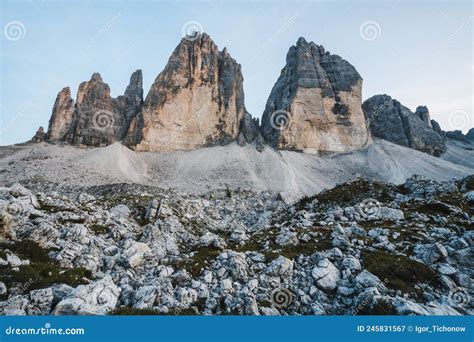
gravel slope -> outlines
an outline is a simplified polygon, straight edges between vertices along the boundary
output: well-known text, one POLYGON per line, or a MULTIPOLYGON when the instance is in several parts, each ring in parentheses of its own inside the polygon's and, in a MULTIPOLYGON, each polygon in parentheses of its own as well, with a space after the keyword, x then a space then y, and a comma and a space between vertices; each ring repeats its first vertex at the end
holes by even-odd
POLYGON ((44 144, 37 144, 12 147, 0 147, 0 185, 8 185, 23 179, 37 177, 60 183, 80 185, 94 185, 121 182, 148 184, 166 188, 173 188, 179 191, 197 193, 219 188, 239 188, 280 192, 312 194, 357 177, 363 177, 396 183, 401 183, 414 174, 421 174, 439 181, 462 177, 474 173, 474 153, 457 143, 448 143, 448 152, 441 158, 436 158, 423 153, 381 140, 377 141, 365 150, 344 154, 320 156, 287 151, 277 151, 267 148, 260 154, 253 146, 240 147, 235 144, 221 147, 215 147, 186 152, 178 152, 165 154, 132 151, 118 143, 102 148, 82 148, 44 144))

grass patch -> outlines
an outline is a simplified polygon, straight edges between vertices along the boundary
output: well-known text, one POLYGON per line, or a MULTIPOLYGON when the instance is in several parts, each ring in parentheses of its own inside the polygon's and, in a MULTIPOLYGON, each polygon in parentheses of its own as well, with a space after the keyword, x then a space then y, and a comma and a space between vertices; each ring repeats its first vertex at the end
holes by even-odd
POLYGON ((177 263, 176 266, 184 269, 194 278, 198 277, 203 269, 208 266, 209 266, 212 261, 221 253, 220 249, 213 247, 201 247, 196 250, 194 255, 189 259, 185 259, 177 263))
POLYGON ((243 245, 230 246, 231 249, 237 252, 245 253, 246 252, 260 252, 262 249, 261 243, 255 240, 251 240, 243 245))
POLYGON ((330 236, 330 232, 324 232, 322 235, 316 238, 312 237, 310 241, 301 241, 296 245, 288 245, 283 247, 280 254, 284 256, 289 259, 293 259, 301 255, 309 255, 331 249, 332 248, 332 244, 330 236))
POLYGON ((399 290, 403 293, 410 293, 418 299, 422 299, 422 291, 414 286, 420 284, 425 284, 429 283, 435 286, 440 285, 437 273, 425 265, 416 261, 412 260, 405 256, 395 255, 382 251, 366 251, 362 253, 363 262, 366 269, 380 278, 384 282, 387 287, 394 289, 399 290))
POLYGON ((417 211, 429 215, 439 215, 437 214, 445 215, 449 215, 452 211, 452 210, 449 206, 442 202, 429 202, 431 203, 426 203, 419 206, 417 211))
POLYGON ((144 309, 140 309, 128 307, 118 307, 109 314, 112 315, 123 315, 127 316, 154 315, 161 315, 158 311, 150 308, 144 309))
POLYGON ((94 224, 90 226, 90 228, 96 235, 107 234, 109 231, 109 227, 108 227, 104 225, 98 224, 94 224))
POLYGON ((467 191, 469 191, 474 190, 474 175, 469 175, 471 176, 468 176, 460 182, 459 182, 460 184, 458 185, 464 184, 467 191))
POLYGON ((60 206, 55 206, 48 204, 44 202, 39 199, 38 201, 40 205, 40 210, 41 210, 47 213, 67 212, 72 212, 75 211, 71 208, 60 206))
POLYGON ((27 292, 36 289, 45 288, 57 283, 64 283, 72 286, 87 283, 83 278, 91 279, 92 275, 90 271, 82 268, 61 269, 57 262, 51 259, 48 255, 48 250, 43 249, 34 242, 29 240, 11 244, 4 243, 0 244, 0 250, 5 254, 6 249, 17 255, 23 260, 28 259, 31 265, 23 265, 18 267, 19 271, 13 271, 10 266, 0 266, 0 281, 4 282, 8 288, 19 285, 22 292, 27 292))
POLYGON ((316 196, 320 203, 343 203, 353 205, 369 197, 376 199, 381 202, 388 202, 393 200, 395 193, 399 193, 399 189, 396 186, 379 182, 375 182, 359 179, 352 182, 338 185, 332 189, 322 192, 316 196))

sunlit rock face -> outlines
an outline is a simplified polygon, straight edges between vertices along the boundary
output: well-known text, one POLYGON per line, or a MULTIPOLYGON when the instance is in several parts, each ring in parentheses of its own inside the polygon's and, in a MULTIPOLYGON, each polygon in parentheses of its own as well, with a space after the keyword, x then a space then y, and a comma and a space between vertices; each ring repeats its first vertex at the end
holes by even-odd
POLYGON ((73 120, 74 110, 74 101, 71 96, 70 87, 65 87, 57 95, 55 103, 53 107, 52 114, 49 123, 48 129, 47 136, 49 140, 54 141, 63 139, 68 132, 71 126, 73 120))
POLYGON ((291 47, 287 55, 286 64, 272 90, 267 102, 262 118, 261 132, 268 143, 278 149, 298 150, 311 153, 326 152, 343 152, 363 148, 372 142, 361 107, 361 100, 362 78, 352 65, 337 55, 332 55, 322 47, 312 42, 308 43, 304 38, 300 38, 295 46, 291 47))
POLYGON ((158 75, 145 100, 142 111, 132 122, 126 139, 126 143, 137 150, 146 151, 158 151, 165 152, 179 150, 188 150, 231 142, 237 138, 241 121, 246 112, 244 103, 243 78, 240 65, 230 56, 226 49, 220 52, 216 45, 206 33, 184 37, 172 54, 164 70, 158 75))

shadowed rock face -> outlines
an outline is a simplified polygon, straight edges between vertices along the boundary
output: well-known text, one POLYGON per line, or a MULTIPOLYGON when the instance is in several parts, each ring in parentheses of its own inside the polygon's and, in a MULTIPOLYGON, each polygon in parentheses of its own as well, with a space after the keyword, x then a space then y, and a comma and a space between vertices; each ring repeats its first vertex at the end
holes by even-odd
POLYGON ((446 151, 445 140, 438 125, 435 120, 430 120, 429 112, 427 108, 423 106, 418 107, 415 114, 396 100, 387 95, 375 95, 363 103, 362 107, 370 128, 372 135, 400 145, 409 147, 435 156, 439 156, 446 151))
POLYGON ((69 88, 65 88, 58 94, 49 125, 47 137, 51 141, 65 140, 74 144, 82 144, 92 146, 105 146, 124 138, 133 117, 135 117, 140 109, 143 100, 142 77, 142 71, 137 69, 132 75, 124 96, 116 98, 110 97, 110 89, 98 73, 94 73, 89 81, 80 84, 75 105, 71 97, 69 88))
POLYGON ((246 112, 244 104, 243 79, 240 66, 228 53, 226 49, 220 51, 208 35, 204 33, 183 38, 172 54, 164 70, 158 75, 147 96, 141 112, 132 122, 126 141, 128 145, 133 146, 138 150, 151 151, 162 151, 189 150, 219 144, 226 144, 236 139, 239 132, 240 123, 246 112))
POLYGON ((300 38, 295 46, 291 47, 287 55, 286 64, 269 97, 263 114, 261 132, 268 143, 274 147, 281 149, 301 150, 307 152, 314 153, 322 151, 348 151, 361 148, 370 143, 370 137, 361 108, 361 96, 362 78, 352 65, 337 55, 332 55, 323 48, 312 42, 308 43, 304 38, 300 38))
POLYGON ((33 137, 30 140, 30 142, 37 143, 45 141, 46 136, 46 132, 44 132, 44 128, 41 126, 40 126, 33 137))
POLYGON ((246 144, 250 144, 254 142, 258 151, 262 151, 264 147, 264 140, 259 130, 259 122, 258 118, 254 118, 247 112, 242 119, 240 125, 240 132, 237 139, 238 146, 245 146, 246 144))
POLYGON ((471 143, 474 142, 474 128, 471 128, 465 135, 459 130, 449 131, 445 132, 445 136, 450 139, 456 140, 467 143, 471 143))

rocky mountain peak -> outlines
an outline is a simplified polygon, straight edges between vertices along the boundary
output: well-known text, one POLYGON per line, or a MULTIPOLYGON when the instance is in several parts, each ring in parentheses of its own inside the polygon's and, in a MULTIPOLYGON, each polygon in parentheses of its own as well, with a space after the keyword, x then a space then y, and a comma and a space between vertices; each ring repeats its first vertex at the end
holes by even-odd
POLYGON ((100 74, 101 73, 96 72, 92 74, 91 79, 90 81, 99 82, 103 82, 103 80, 100 74))
POLYGON ((417 115, 428 127, 432 128, 432 125, 429 111, 427 107, 425 106, 418 106, 415 111, 415 115, 417 115))
POLYGON ((126 142, 138 150, 158 151, 188 150, 218 144, 228 143, 236 139, 239 132, 240 123, 246 112, 244 104, 243 79, 240 66, 230 55, 226 49, 219 51, 218 47, 206 33, 184 37, 171 55, 165 68, 156 78, 145 100, 143 108, 138 117, 133 120, 126 142))
POLYGON ((131 75, 129 84, 126 89, 124 94, 127 99, 131 102, 138 105, 142 103, 143 101, 143 79, 142 70, 137 70, 131 75))
POLYGON ((305 38, 303 37, 299 37, 296 44, 298 46, 304 45, 308 44, 305 38))
POLYGON ((78 89, 75 106, 72 99, 69 87, 63 88, 57 96, 48 128, 47 139, 51 141, 58 141, 63 140, 75 144, 82 144, 92 146, 105 146, 124 138, 133 117, 137 115, 143 101, 142 74, 140 69, 132 74, 124 96, 116 98, 111 97, 109 84, 105 83, 99 73, 92 74, 90 80, 81 83, 78 89))
POLYGON ((286 59, 286 63, 268 99, 262 119, 262 134, 271 145, 278 148, 300 150, 313 153, 324 151, 348 151, 363 147, 370 143, 370 138, 361 108, 361 96, 362 78, 353 66, 339 56, 330 54, 323 47, 307 41, 303 38, 299 38, 296 44, 289 49, 286 59))
POLYGON ((437 156, 441 155, 446 149, 445 138, 442 134, 440 127, 435 121, 430 119, 429 111, 426 106, 418 106, 415 113, 395 99, 393 99, 388 95, 384 94, 382 95, 376 95, 366 100, 362 106, 366 118, 369 123, 371 132, 374 137, 381 138, 400 145, 405 146, 427 153, 437 156))
POLYGON ((64 139, 70 128, 73 120, 74 108, 74 101, 71 96, 71 92, 69 87, 64 87, 58 94, 54 105, 48 127, 47 138, 52 141, 60 140, 64 139))
POLYGON ((100 105, 105 105, 105 102, 110 102, 111 101, 110 92, 110 88, 108 84, 104 82, 100 74, 95 72, 91 77, 89 81, 82 82, 79 86, 77 96, 77 100, 76 104, 81 105, 86 102, 94 102, 100 105), (98 99, 107 100, 104 102, 98 99))

